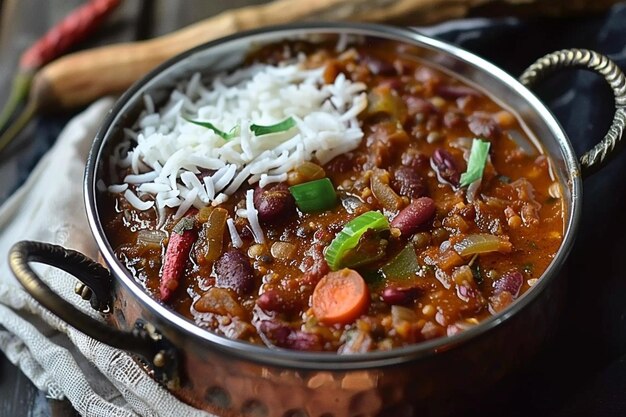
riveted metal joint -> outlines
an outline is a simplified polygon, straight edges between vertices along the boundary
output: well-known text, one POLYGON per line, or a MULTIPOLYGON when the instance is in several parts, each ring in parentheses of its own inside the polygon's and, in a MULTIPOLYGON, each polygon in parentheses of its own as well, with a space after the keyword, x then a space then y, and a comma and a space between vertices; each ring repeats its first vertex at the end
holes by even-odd
POLYGON ((133 337, 138 340, 151 341, 146 345, 151 347, 151 351, 141 352, 146 364, 154 374, 155 378, 170 386, 177 386, 180 381, 178 373, 178 358, 177 351, 159 331, 150 323, 140 319, 135 324, 132 330, 133 337))
POLYGON ((92 307, 104 313, 110 312, 112 303, 112 278, 106 268, 78 252, 44 242, 20 241, 12 247, 9 254, 9 264, 16 278, 28 293, 46 308, 56 314, 59 318, 88 336, 114 347, 134 353, 150 368, 154 371, 154 376, 171 387, 175 387, 181 383, 178 375, 179 353, 153 325, 140 320, 130 332, 110 327, 106 324, 87 315, 57 294, 31 268, 30 263, 41 263, 61 269, 81 280, 73 290, 84 299, 89 299, 92 307))
POLYGON ((160 351, 154 356, 153 361, 153 365, 158 368, 162 368, 166 365, 167 361, 167 357, 165 352, 164 351, 160 351))
POLYGON ((89 300, 93 294, 93 293, 90 288, 83 283, 81 282, 77 282, 74 288, 74 292, 78 295, 82 297, 81 298, 85 300, 89 300))

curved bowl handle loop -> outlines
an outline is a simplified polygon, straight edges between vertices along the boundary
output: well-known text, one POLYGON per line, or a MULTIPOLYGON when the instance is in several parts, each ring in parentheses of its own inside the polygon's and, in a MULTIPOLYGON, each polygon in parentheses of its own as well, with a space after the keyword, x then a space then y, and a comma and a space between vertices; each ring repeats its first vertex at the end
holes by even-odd
POLYGON ((29 294, 43 306, 64 321, 86 335, 110 346, 131 352, 141 356, 153 367, 161 370, 170 376, 163 375, 162 378, 171 380, 172 370, 165 371, 164 366, 171 367, 175 361, 173 349, 165 347, 166 343, 159 335, 149 331, 149 326, 137 326, 130 332, 118 330, 85 314, 53 291, 49 287, 32 269, 28 263, 32 262, 43 263, 63 270, 77 277, 93 290, 99 310, 108 309, 110 300, 110 287, 111 277, 108 270, 96 262, 78 252, 55 245, 41 242, 21 241, 12 246, 9 255, 9 265, 17 279, 29 294))
POLYGON ((586 49, 567 49, 548 54, 539 59, 524 71, 520 78, 521 83, 529 87, 536 83, 560 68, 571 67, 587 69, 602 75, 612 88, 615 98, 615 112, 612 123, 608 132, 600 142, 580 158, 580 162, 584 177, 594 173, 606 163, 615 147, 621 141, 626 124, 626 78, 624 74, 616 64, 604 55, 586 49))

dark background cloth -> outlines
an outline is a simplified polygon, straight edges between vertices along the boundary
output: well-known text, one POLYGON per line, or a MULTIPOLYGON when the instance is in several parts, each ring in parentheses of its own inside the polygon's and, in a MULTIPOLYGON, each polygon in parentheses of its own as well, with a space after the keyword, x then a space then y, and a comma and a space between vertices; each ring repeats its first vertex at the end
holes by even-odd
MULTIPOLYGON (((626 153, 620 148, 617 156, 599 172, 584 180, 582 220, 576 242, 565 269, 568 291, 564 318, 551 343, 521 375, 516 375, 512 390, 502 393, 503 398, 493 398, 486 409, 471 411, 475 415, 526 416, 626 416, 626 195, 624 183, 626 176, 626 153)), ((487 27, 469 31, 453 29, 439 36, 489 60, 516 76, 535 60, 546 53, 565 48, 588 48, 607 55, 624 70, 626 66, 626 4, 618 4, 607 15, 567 19, 541 19, 537 20, 495 19, 487 27)), ((614 112, 612 92, 601 77, 586 71, 563 70, 534 89, 554 113, 566 131, 578 155, 582 155, 602 138, 611 122, 614 112)))
MULTIPOLYGON (((626 176, 626 152, 621 152, 599 172, 584 180, 582 220, 576 242, 565 269, 568 291, 564 317, 551 342, 526 369, 501 384, 507 389, 494 390, 483 406, 469 410, 463 415, 490 416, 626 416, 626 195, 623 180, 626 176)), ((534 60, 547 53, 564 48, 587 48, 605 54, 626 70, 626 2, 613 7, 607 14, 563 19, 535 19, 493 18, 472 29, 454 23, 443 26, 437 37, 458 45, 487 59, 517 77, 534 60)), ((612 93, 602 78, 586 71, 567 70, 559 72, 535 89, 563 125, 578 155, 582 155, 602 138, 610 123, 614 110, 612 93)), ((38 118, 34 131, 35 139, 28 153, 19 154, 21 170, 14 180, 13 185, 2 191, 3 196, 23 182, 36 162, 52 143, 68 119, 68 115, 38 118)))

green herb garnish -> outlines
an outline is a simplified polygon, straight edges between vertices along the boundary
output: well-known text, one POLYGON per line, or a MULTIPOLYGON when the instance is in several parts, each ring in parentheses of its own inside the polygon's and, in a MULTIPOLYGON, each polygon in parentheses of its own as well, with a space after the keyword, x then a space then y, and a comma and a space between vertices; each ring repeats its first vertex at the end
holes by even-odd
POLYGON ((490 142, 479 140, 481 139, 473 139, 472 146, 468 162, 467 171, 461 175, 460 182, 460 187, 465 187, 482 178, 486 162, 489 154, 490 142))
POLYGON ((225 140, 229 140, 233 138, 238 135, 239 131, 239 126, 237 125, 231 128, 229 132, 225 132, 219 129, 209 122, 205 122, 193 120, 188 119, 183 117, 183 119, 190 123, 203 127, 207 128, 211 130, 216 134, 225 140))
POLYGON ((364 234, 370 230, 374 232, 381 232, 389 229, 389 223, 386 217, 381 213, 377 211, 369 211, 355 218, 346 224, 340 232, 335 237, 325 251, 324 256, 331 270, 335 271, 345 267, 344 263, 344 259, 349 252, 358 245, 361 238, 364 234))
MULTIPOLYGON (((283 132, 288 130, 296 126, 296 122, 291 116, 283 121, 272 125, 262 126, 264 125, 251 124, 250 129, 256 136, 260 136, 268 134, 283 132)), ((227 132, 221 130, 211 123, 187 119, 188 118, 183 117, 184 120, 193 124, 210 129, 216 134, 226 140, 230 140, 239 134, 239 125, 236 125, 227 132)))
POLYGON ((290 192, 294 198, 298 207, 303 213, 318 212, 334 207, 337 198, 334 187, 329 178, 324 178, 288 187, 290 192))
POLYGON ((286 131, 296 126, 296 122, 291 116, 283 121, 275 124, 271 125, 264 126, 255 124, 250 125, 250 130, 257 136, 258 136, 286 131))

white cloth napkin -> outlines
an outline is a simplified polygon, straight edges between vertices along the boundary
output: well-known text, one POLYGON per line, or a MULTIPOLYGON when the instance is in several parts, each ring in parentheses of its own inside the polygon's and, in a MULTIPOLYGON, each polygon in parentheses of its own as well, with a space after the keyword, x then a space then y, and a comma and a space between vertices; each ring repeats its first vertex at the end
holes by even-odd
MULTIPOLYGON (((89 338, 66 324, 44 309, 22 289, 13 276, 7 262, 7 255, 11 245, 20 240, 36 240, 53 243, 77 250, 93 258, 97 257, 97 248, 88 227, 82 192, 83 173, 87 155, 97 128, 113 103, 113 99, 101 99, 72 120, 63 131, 54 146, 40 161, 26 182, 0 209, 0 348, 33 382, 40 389, 46 391, 49 397, 56 399, 67 398, 81 415, 91 417, 131 417, 146 416, 207 417, 211 416, 179 401, 153 380, 125 353, 89 338)), ((42 278, 58 293, 88 313, 97 316, 87 303, 72 292, 77 279, 53 267, 39 267, 42 278)))

